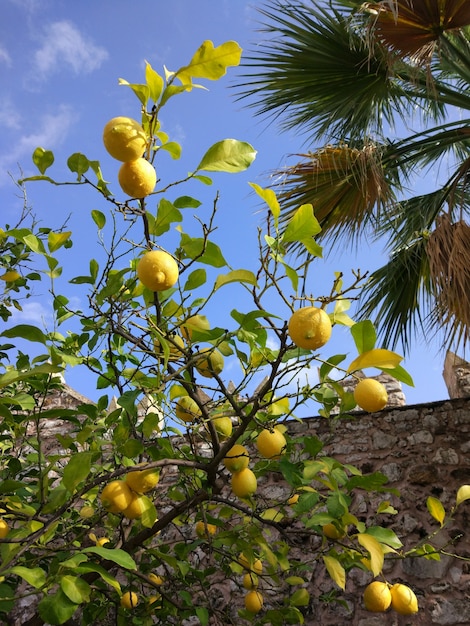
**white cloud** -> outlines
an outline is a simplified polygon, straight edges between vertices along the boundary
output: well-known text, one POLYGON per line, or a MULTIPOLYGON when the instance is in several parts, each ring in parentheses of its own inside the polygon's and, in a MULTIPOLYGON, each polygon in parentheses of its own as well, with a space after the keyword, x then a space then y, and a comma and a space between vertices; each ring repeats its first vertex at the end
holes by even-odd
POLYGON ((34 56, 34 61, 36 69, 42 77, 55 71, 61 66, 69 66, 76 74, 89 73, 99 68, 108 57, 108 52, 103 48, 98 46, 81 34, 71 22, 63 20, 49 24, 44 34, 41 48, 37 50, 34 56))
POLYGON ((10 129, 19 129, 21 126, 21 118, 16 108, 13 104, 9 98, 2 98, 0 101, 0 126, 10 129))
POLYGON ((8 66, 11 66, 11 58, 6 48, 0 45, 0 63, 4 64, 8 66))
POLYGON ((29 167, 31 155, 35 148, 39 146, 43 146, 47 149, 52 149, 58 146, 63 142, 72 123, 75 119, 75 115, 71 107, 64 105, 60 106, 55 114, 47 114, 43 116, 39 120, 35 120, 34 129, 31 133, 27 133, 15 139, 8 154, 4 154, 0 156, 0 185, 9 179, 7 172, 12 170, 22 160, 27 158, 29 167))
POLYGON ((32 301, 30 300, 22 303, 22 311, 14 310, 12 315, 9 321, 12 325, 22 323, 34 324, 40 328, 44 328, 52 319, 50 310, 44 306, 44 304, 38 301, 32 301))

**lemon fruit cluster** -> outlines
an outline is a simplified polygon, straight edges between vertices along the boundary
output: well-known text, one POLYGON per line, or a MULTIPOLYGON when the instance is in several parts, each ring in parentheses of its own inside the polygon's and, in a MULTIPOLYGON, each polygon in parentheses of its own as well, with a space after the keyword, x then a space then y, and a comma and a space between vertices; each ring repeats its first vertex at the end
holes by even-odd
POLYGON ((101 492, 100 499, 103 506, 108 512, 122 515, 128 519, 137 519, 141 517, 145 511, 147 506, 147 501, 143 494, 149 492, 158 484, 159 478, 159 472, 152 469, 143 469, 141 470, 135 470, 127 474, 125 480, 114 480, 107 484, 101 492))
POLYGON ((215 524, 207 523, 199 519, 195 526, 195 530, 196 534, 199 538, 207 538, 216 534, 217 530, 217 526, 215 524))
POLYGON ((156 172, 152 164, 143 157, 148 145, 148 138, 141 124, 132 118, 119 116, 108 121, 103 130, 103 142, 106 150, 115 159, 122 162, 118 175, 118 180, 122 190, 130 197, 142 199, 152 193, 156 184, 156 172))
POLYGON ((238 497, 243 499, 251 496, 257 491, 257 479, 253 471, 248 467, 250 458, 247 449, 240 444, 235 444, 227 453, 223 461, 224 465, 232 474, 231 481, 231 487, 234 494, 238 497))
POLYGON ((397 583, 391 586, 388 583, 379 581, 372 581, 366 588, 363 595, 364 605, 367 610, 373 612, 384 612, 391 608, 401 615, 411 615, 418 612, 418 602, 416 596, 410 587, 401 583, 397 583))
POLYGON ((307 306, 299 309, 293 313, 288 322, 288 333, 292 341, 297 347, 309 350, 315 350, 321 347, 327 343, 331 336, 332 330, 332 325, 329 316, 323 309, 311 306, 307 306))
POLYGON ((138 278, 144 286, 154 292, 159 292, 167 290, 177 282, 179 275, 178 265, 175 259, 167 252, 163 250, 154 250, 146 252, 139 260, 136 269, 138 278))
POLYGON ((260 612, 263 606, 263 597, 258 589, 259 577, 262 573, 263 569, 263 565, 261 559, 254 558, 250 560, 246 557, 244 553, 241 553, 238 558, 238 563, 247 571, 243 576, 243 586, 247 591, 244 601, 246 610, 251 613, 256 614, 260 612))
POLYGON ((185 395, 178 398, 175 404, 175 413, 178 418, 183 421, 187 423, 194 423, 203 415, 200 408, 195 400, 189 396, 185 395))
POLYGON ((365 411, 374 412, 382 410, 388 404, 388 394, 384 385, 375 379, 371 378, 363 378, 356 386, 353 393, 356 404, 365 411))

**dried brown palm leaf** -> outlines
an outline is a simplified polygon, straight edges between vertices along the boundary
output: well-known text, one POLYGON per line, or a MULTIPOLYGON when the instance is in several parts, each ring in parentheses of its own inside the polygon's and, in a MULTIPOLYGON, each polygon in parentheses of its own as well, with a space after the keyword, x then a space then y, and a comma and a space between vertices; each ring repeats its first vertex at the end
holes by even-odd
POLYGON ((312 204, 315 215, 322 228, 322 235, 330 235, 334 237, 341 235, 354 236, 390 197, 390 190, 376 146, 371 144, 359 149, 343 144, 337 146, 329 145, 309 154, 299 154, 304 160, 296 165, 277 172, 282 181, 279 185, 279 199, 283 208, 283 220, 289 220, 292 210, 298 207, 299 202, 312 204))
POLYGON ((462 220, 452 223, 447 215, 439 218, 435 229, 429 238, 426 251, 429 261, 430 275, 436 303, 434 322, 445 328, 447 340, 469 341, 470 335, 470 226, 462 220))
POLYGON ((427 61, 432 55, 437 41, 442 33, 462 28, 470 24, 470 2, 466 0, 396 0, 396 5, 392 6, 385 1, 367 5, 373 7, 376 13, 374 20, 374 30, 377 37, 388 46, 404 56, 411 57, 417 62, 427 61))

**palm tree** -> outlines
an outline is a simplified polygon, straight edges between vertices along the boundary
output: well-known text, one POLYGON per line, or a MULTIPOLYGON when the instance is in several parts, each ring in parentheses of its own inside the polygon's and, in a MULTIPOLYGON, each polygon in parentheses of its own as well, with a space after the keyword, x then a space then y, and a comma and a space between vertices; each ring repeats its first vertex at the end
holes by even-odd
POLYGON ((444 345, 468 343, 470 336, 470 225, 465 221, 470 207, 470 4, 469 0, 385 0, 374 2, 344 0, 291 2, 269 0, 261 11, 268 38, 245 58, 239 90, 241 97, 248 97, 257 114, 278 121, 282 129, 298 131, 309 148, 294 156, 298 162, 276 173, 277 188, 285 221, 300 204, 311 203, 322 228, 321 236, 335 243, 341 237, 350 242, 368 233, 385 240, 389 262, 372 273, 361 294, 360 316, 375 319, 385 342, 393 347, 400 342, 406 351, 415 332, 442 329, 444 345))

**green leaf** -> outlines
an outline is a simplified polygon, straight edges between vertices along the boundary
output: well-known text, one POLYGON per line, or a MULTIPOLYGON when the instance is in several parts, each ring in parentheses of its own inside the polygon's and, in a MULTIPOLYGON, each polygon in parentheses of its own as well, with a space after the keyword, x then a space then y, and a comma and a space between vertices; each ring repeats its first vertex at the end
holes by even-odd
POLYGON ((226 74, 227 67, 232 66, 237 66, 240 62, 242 50, 236 42, 230 41, 224 43, 215 48, 212 41, 206 40, 201 45, 193 56, 189 65, 180 68, 175 74, 184 85, 191 84, 191 78, 203 78, 211 80, 217 80, 226 74))
POLYGON ((358 322, 351 327, 350 331, 356 346, 358 353, 361 354, 374 348, 376 343, 377 336, 374 326, 370 320, 363 320, 365 321, 358 322))
POLYGON ((185 291, 191 291, 205 284, 207 275, 204 269, 200 268, 191 272, 187 279, 183 289, 185 291))
POLYGON ((195 610, 196 610, 196 614, 198 618, 201 625, 202 626, 207 626, 209 623, 209 613, 207 608, 198 606, 195 610))
POLYGON ((233 282, 248 283, 252 285, 257 285, 256 277, 253 272, 246 270, 241 269, 231 271, 227 274, 219 275, 216 280, 214 290, 216 290, 225 285, 233 282))
POLYGON ((458 490, 456 496, 456 506, 458 506, 463 502, 469 499, 470 499, 470 485, 462 485, 458 490))
POLYGON ((167 142, 161 145, 160 148, 168 152, 173 159, 177 160, 181 157, 182 149, 180 144, 174 141, 170 141, 172 142, 167 142))
POLYGON ((232 139, 226 139, 216 143, 208 149, 198 166, 197 171, 202 170, 206 171, 219 172, 236 173, 246 170, 251 164, 255 158, 256 154, 256 150, 248 143, 232 139))
POLYGON ((130 87, 134 93, 143 105, 146 106, 148 101, 149 95, 149 87, 145 84, 131 84, 126 80, 119 77, 118 84, 130 87))
POLYGON ((77 604, 72 602, 64 593, 60 588, 57 593, 45 596, 38 604, 38 611, 42 620, 52 626, 60 626, 70 619, 78 608, 77 604))
POLYGON ((384 552, 383 548, 377 539, 371 535, 363 533, 359 533, 357 536, 358 543, 368 551, 370 556, 370 568, 374 576, 378 576, 382 570, 384 559, 384 552))
POLYGON ((367 528, 366 534, 373 536, 379 543, 384 544, 392 548, 396 549, 400 549, 403 545, 399 538, 397 536, 394 531, 388 528, 384 528, 379 526, 374 526, 367 528))
POLYGON ((181 209, 186 208, 197 208, 201 205, 200 201, 192 197, 188 196, 180 196, 174 200, 173 205, 177 208, 181 209))
MULTIPOLYGON (((308 606, 310 601, 310 595, 306 588, 302 588, 295 591, 289 599, 290 604, 293 606, 308 606)), ((327 558, 329 557, 324 557, 327 558)))
POLYGON ((444 508, 441 502, 436 497, 429 496, 426 501, 427 508, 432 517, 439 523, 442 528, 444 522, 446 513, 444 508))
POLYGON ((148 89, 148 97, 154 101, 154 102, 158 102, 162 93, 164 86, 164 81, 163 77, 158 74, 152 67, 150 63, 146 62, 145 72, 145 76, 146 82, 148 89))
POLYGON ((410 374, 400 365, 396 366, 398 367, 392 368, 386 368, 387 373, 394 377, 396 380, 413 387, 414 383, 412 378, 410 374))
POLYGON ((39 589, 45 586, 47 578, 46 573, 44 570, 38 567, 33 567, 13 566, 10 571, 11 573, 19 576, 25 580, 29 584, 34 588, 39 589))
POLYGON ((340 589, 345 590, 346 578, 346 574, 344 569, 340 562, 335 558, 326 554, 323 558, 324 563, 329 575, 332 579, 340 588, 340 589))
POLYGON ((35 326, 30 325, 26 324, 21 324, 5 330, 1 334, 1 336, 12 338, 21 338, 33 342, 41 343, 45 345, 46 343, 46 336, 40 329, 35 326))
POLYGON ((34 252, 38 254, 45 254, 46 252, 43 242, 39 238, 32 234, 29 234, 23 237, 24 243, 34 252))
POLYGON ((136 570, 137 566, 133 558, 128 553, 121 549, 115 549, 91 546, 82 550, 83 553, 93 553, 106 560, 112 561, 122 568, 130 570, 136 570))
POLYGON ((164 198, 162 198, 159 203, 155 222, 152 229, 155 236, 160 236, 169 230, 172 223, 177 222, 181 222, 183 218, 181 212, 169 201, 164 198))
POLYGON ((78 485, 86 480, 90 472, 92 463, 92 458, 93 456, 91 452, 86 451, 77 453, 72 456, 64 469, 62 482, 66 489, 71 493, 73 493, 78 485))
POLYGON ((65 595, 73 602, 77 604, 85 602, 89 602, 90 598, 91 588, 87 582, 79 577, 71 575, 62 575, 60 578, 60 586, 65 595))
POLYGON ((121 595, 121 587, 119 582, 105 569, 101 566, 97 564, 91 563, 85 563, 77 568, 77 572, 83 573, 85 574, 91 572, 97 573, 103 580, 107 584, 112 587, 121 595))
POLYGON ((68 158, 67 163, 68 166, 71 171, 77 173, 77 179, 80 181, 83 174, 87 172, 90 166, 89 161, 86 156, 80 153, 74 153, 68 158))
POLYGON ((65 242, 69 240, 72 233, 71 231, 66 231, 68 232, 64 232, 58 233, 50 232, 48 236, 48 246, 50 253, 54 252, 66 243, 65 242))
POLYGON ((33 162, 42 174, 54 163, 54 156, 52 151, 46 150, 41 147, 37 147, 34 151, 32 157, 33 162))
POLYGON ((184 232, 181 236, 180 247, 187 258, 196 259, 200 262, 206 264, 216 267, 222 267, 226 265, 226 262, 219 247, 215 244, 202 238, 192 238, 184 232))
POLYGON ((97 210, 92 210, 91 213, 92 218, 95 223, 100 230, 105 226, 106 222, 106 218, 104 214, 101 211, 97 210))
POLYGON ((278 225, 278 220, 280 213, 281 209, 277 197, 275 193, 272 189, 265 189, 261 187, 255 183, 249 183, 256 193, 260 197, 265 201, 271 211, 275 221, 276 230, 278 225))
POLYGON ((364 352, 351 362, 347 371, 350 372, 372 367, 380 369, 392 369, 398 366, 401 361, 402 361, 403 357, 389 350, 381 348, 376 348, 364 352))
POLYGON ((320 224, 314 215, 312 204, 304 204, 296 210, 292 217, 289 221, 283 235, 283 242, 294 242, 303 241, 318 234, 321 230, 320 224))

